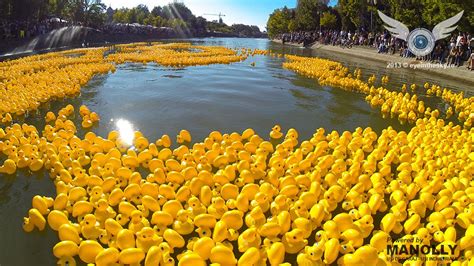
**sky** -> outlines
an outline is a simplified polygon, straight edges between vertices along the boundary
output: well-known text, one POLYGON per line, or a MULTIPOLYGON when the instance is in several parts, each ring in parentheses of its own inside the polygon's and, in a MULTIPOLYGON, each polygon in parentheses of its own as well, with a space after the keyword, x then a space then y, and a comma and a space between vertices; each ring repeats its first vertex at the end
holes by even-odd
MULTIPOLYGON (((218 16, 207 16, 203 14, 217 14, 221 13, 225 15, 223 18, 224 22, 229 25, 240 23, 240 24, 255 25, 259 26, 260 30, 265 30, 266 23, 270 14, 276 9, 285 6, 292 8, 296 6, 296 0, 180 0, 197 16, 202 16, 209 20, 218 20, 218 16)), ((130 8, 142 4, 147 5, 150 10, 157 5, 162 6, 168 4, 172 0, 102 0, 103 3, 115 9, 117 8, 126 7, 130 8)))

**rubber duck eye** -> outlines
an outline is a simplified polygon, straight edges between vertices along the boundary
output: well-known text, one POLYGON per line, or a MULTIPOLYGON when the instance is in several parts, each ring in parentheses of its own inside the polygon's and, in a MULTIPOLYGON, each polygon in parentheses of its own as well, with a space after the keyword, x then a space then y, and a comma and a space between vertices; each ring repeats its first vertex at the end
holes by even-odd
POLYGON ((164 251, 164 247, 161 247, 161 250, 164 251))
POLYGON ((167 260, 171 263, 172 262, 172 258, 170 258, 167 260))
POLYGON ((295 236, 292 238, 296 240, 298 238, 295 236))
POLYGON ((311 251, 310 256, 314 256, 314 253, 312 252, 311 251))
POLYGON ((347 248, 347 246, 343 245, 342 247, 345 251, 347 248))

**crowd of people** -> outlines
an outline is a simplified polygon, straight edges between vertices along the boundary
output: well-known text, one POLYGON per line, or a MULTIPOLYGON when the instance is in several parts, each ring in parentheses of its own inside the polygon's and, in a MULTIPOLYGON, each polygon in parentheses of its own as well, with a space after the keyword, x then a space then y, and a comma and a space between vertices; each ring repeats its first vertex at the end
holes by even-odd
POLYGON ((14 21, 0 20, 0 40, 10 40, 21 39, 39 36, 53 30, 69 25, 67 21, 57 18, 49 18, 36 23, 32 23, 27 21, 14 21))
POLYGON ((137 23, 131 24, 125 23, 127 24, 121 23, 111 23, 103 26, 100 30, 105 33, 112 34, 129 34, 146 35, 150 36, 151 35, 172 35, 174 31, 172 28, 164 27, 158 27, 147 25, 142 25, 137 23))
MULTIPOLYGON (((69 22, 58 18, 50 18, 36 23, 32 23, 25 21, 12 21, 0 20, 0 40, 6 41, 17 40, 32 38, 62 27, 71 26, 77 26, 81 24, 69 22)), ((156 35, 168 37, 173 36, 174 32, 172 28, 162 27, 157 27, 146 25, 141 25, 136 23, 132 24, 112 23, 108 23, 97 29, 97 30, 106 34, 124 34, 147 35, 147 36, 156 35)))
MULTIPOLYGON (((353 46, 363 46, 375 48, 378 53, 397 54, 404 58, 415 57, 409 50, 405 41, 396 38, 392 36, 386 31, 373 34, 372 32, 362 31, 352 32, 348 31, 324 30, 322 31, 304 31, 281 34, 276 37, 284 43, 297 43, 305 46, 309 46, 315 43, 327 45, 340 46, 344 48, 350 48, 353 46)), ((431 54, 425 56, 417 59, 456 66, 461 66, 465 64, 470 70, 474 70, 474 37, 469 33, 454 33, 450 39, 441 40, 437 42, 431 54)))

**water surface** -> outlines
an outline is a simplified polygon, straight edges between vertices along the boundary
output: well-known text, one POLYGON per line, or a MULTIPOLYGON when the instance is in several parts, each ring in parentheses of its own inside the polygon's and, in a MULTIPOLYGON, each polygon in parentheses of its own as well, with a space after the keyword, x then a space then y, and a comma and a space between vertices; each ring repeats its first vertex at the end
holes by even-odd
MULTIPOLYGON (((82 103, 101 115, 102 121, 92 130, 105 138, 110 130, 116 129, 116 121, 123 119, 128 121, 150 139, 155 140, 164 134, 169 134, 173 140, 180 129, 189 129, 195 141, 201 141, 213 130, 224 132, 241 132, 247 128, 252 128, 263 137, 267 137, 272 126, 278 123, 285 130, 293 127, 299 131, 301 140, 312 135, 316 129, 323 127, 327 131, 336 130, 341 131, 370 126, 378 132, 390 125, 399 130, 409 130, 409 125, 400 125, 397 120, 382 118, 378 110, 372 109, 365 101, 363 95, 319 85, 313 80, 298 75, 281 67, 284 59, 265 56, 256 56, 243 62, 226 65, 199 66, 182 69, 169 69, 157 65, 125 64, 118 67, 116 73, 96 77, 83 89, 80 97, 47 104, 25 120, 40 127, 44 125, 42 119, 48 110, 56 111, 68 104, 73 104, 77 110, 82 103), (250 66, 254 61, 255 67, 250 66)), ((58 241, 57 234, 48 229, 43 232, 24 233, 22 229, 22 219, 31 207, 31 200, 34 195, 55 196, 54 186, 45 173, 32 175, 24 170, 13 177, 0 176, 0 214, 1 218, 0 243, 0 265, 53 265, 57 261, 52 254, 52 248, 58 241)), ((390 78, 389 88, 400 88, 402 83, 416 83, 420 85, 427 81, 458 90, 466 90, 461 82, 442 80, 424 73, 400 69, 386 69, 386 64, 359 59, 353 59, 321 51, 284 46, 261 39, 191 39, 189 40, 200 45, 213 45, 267 49, 280 53, 322 57, 340 61, 352 69, 361 68, 365 78, 373 74, 378 77, 389 74, 390 78)), ((427 102, 434 107, 445 109, 445 105, 435 98, 426 98, 427 102)))

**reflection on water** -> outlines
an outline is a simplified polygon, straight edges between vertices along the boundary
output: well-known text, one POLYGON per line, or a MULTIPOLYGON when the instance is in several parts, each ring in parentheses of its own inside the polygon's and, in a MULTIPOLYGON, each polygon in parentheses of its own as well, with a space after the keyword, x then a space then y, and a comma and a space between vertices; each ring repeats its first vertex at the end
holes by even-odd
POLYGON ((123 119, 118 119, 116 123, 116 126, 119 134, 119 138, 122 142, 128 146, 132 146, 133 145, 134 137, 134 133, 135 131, 132 124, 127 120, 123 119))
POLYGON ((170 78, 181 78, 184 76, 178 75, 163 75, 163 77, 170 78))
MULTIPOLYGON (((341 131, 370 126, 378 132, 390 125, 399 130, 409 130, 409 126, 400 124, 395 119, 382 119, 378 110, 372 109, 365 101, 363 95, 319 85, 314 81, 281 68, 283 58, 257 56, 244 62, 227 65, 196 66, 183 69, 172 69, 154 65, 126 64, 118 67, 116 73, 96 77, 83 88, 80 97, 51 102, 41 107, 38 112, 31 113, 26 122, 35 124, 39 129, 44 127, 44 116, 48 110, 56 112, 67 104, 71 104, 78 110, 83 103, 101 116, 101 121, 92 131, 105 138, 111 130, 117 130, 123 140, 132 146, 135 130, 138 129, 153 142, 164 134, 174 136, 182 129, 188 129, 196 142, 202 140, 213 130, 224 132, 241 132, 250 126, 263 137, 267 137, 270 130, 277 122, 285 130, 293 127, 299 131, 301 140, 310 137, 317 128, 324 127, 327 131, 336 130, 341 131), (249 65, 255 61, 255 68, 249 65)), ((57 241, 56 233, 48 229, 44 232, 24 233, 21 226, 23 217, 31 206, 31 199, 35 194, 54 196, 54 184, 43 174, 32 176, 27 172, 20 172, 18 176, 9 178, 0 176, 0 213, 3 222, 0 234, 0 265, 52 265, 56 262, 51 249, 57 241)), ((400 88, 403 82, 422 84, 426 81, 433 82, 459 90, 465 89, 462 84, 455 81, 438 80, 423 73, 413 73, 402 70, 387 70, 384 64, 340 57, 322 52, 283 46, 263 40, 241 39, 197 39, 192 41, 200 44, 267 49, 283 53, 336 58, 352 69, 360 67, 365 78, 373 74, 379 76, 389 74, 390 78, 389 88, 400 88)), ((428 105, 446 109, 445 104, 435 97, 424 98, 428 105)), ((79 136, 85 132, 78 126, 79 136)), ((75 122, 80 122, 80 117, 74 117, 75 122)))

